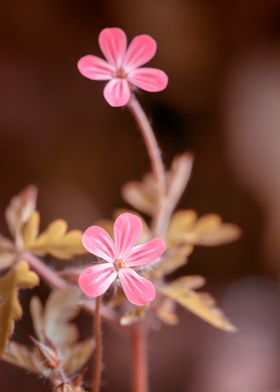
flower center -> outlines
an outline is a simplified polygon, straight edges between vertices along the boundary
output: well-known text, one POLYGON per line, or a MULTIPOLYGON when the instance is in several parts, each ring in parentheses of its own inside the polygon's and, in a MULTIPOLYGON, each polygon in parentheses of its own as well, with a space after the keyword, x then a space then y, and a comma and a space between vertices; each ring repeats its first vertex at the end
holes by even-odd
POLYGON ((123 268, 125 266, 125 262, 123 260, 119 259, 120 260, 116 260, 114 263, 114 265, 117 270, 123 268))
POLYGON ((125 70, 122 68, 118 68, 120 69, 117 69, 116 73, 116 77, 122 79, 126 78, 127 75, 125 70))

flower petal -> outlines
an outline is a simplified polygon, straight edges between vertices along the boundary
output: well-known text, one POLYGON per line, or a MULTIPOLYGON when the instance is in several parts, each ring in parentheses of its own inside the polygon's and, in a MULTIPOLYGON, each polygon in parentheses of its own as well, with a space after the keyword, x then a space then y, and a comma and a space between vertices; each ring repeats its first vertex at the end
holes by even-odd
POLYGON ((103 263, 84 269, 79 277, 78 283, 83 293, 90 297, 96 297, 101 295, 105 293, 109 287, 116 278, 117 274, 112 264, 107 263, 103 263))
POLYGON ((119 276, 122 287, 129 301, 135 305, 140 306, 145 305, 154 300, 156 293, 155 288, 152 282, 145 278, 141 277, 133 270, 129 268, 123 268, 119 270, 119 276))
POLYGON ((124 58, 123 65, 126 71, 130 72, 129 71, 143 65, 144 64, 151 60, 154 56, 157 48, 157 44, 155 40, 151 36, 147 35, 139 35, 134 38, 131 42, 128 48, 124 58))
POLYGON ((106 231, 102 228, 98 226, 90 226, 84 233, 82 239, 83 245, 87 251, 109 262, 113 262, 115 253, 113 240, 106 231))
POLYGON ((110 64, 101 58, 91 55, 86 55, 79 60, 77 66, 81 74, 86 77, 92 80, 110 80, 114 71, 114 67, 110 64))
POLYGON ((99 45, 104 55, 110 64, 114 65, 115 67, 119 67, 122 63, 126 50, 127 44, 127 40, 126 35, 122 29, 118 28, 105 28, 100 32, 99 37, 99 45))
POLYGON ((107 83, 103 91, 104 97, 111 107, 118 107, 125 106, 128 102, 130 98, 130 88, 127 81, 123 79, 112 79, 111 81, 107 83))
POLYGON ((159 238, 155 238, 148 242, 149 243, 139 245, 133 248, 129 255, 126 259, 126 265, 129 267, 135 267, 145 265, 150 263, 154 261, 160 257, 166 248, 165 242, 159 238))
POLYGON ((123 213, 117 218, 114 224, 114 238, 116 250, 116 258, 125 258, 129 254, 131 250, 135 245, 139 237, 142 230, 142 224, 141 219, 137 216, 133 214, 129 213, 123 213))
POLYGON ((144 67, 142 68, 136 69, 130 72, 128 76, 129 81, 133 84, 142 89, 146 91, 152 92, 156 92, 161 91, 165 89, 168 83, 168 77, 165 72, 159 69, 153 68, 144 67))

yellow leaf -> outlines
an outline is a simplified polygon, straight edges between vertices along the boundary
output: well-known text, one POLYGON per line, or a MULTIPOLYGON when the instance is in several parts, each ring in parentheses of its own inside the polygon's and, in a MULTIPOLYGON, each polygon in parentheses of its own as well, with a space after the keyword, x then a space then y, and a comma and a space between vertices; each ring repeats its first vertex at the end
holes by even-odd
POLYGON ((56 220, 51 223, 43 233, 38 236, 38 231, 40 220, 39 214, 36 210, 32 215, 29 220, 24 226, 22 232, 22 236, 24 243, 24 248, 35 254, 42 256, 48 254, 63 260, 70 260, 73 256, 86 253, 86 251, 82 244, 82 233, 78 230, 72 230, 67 233, 67 223, 63 220, 56 220))
POLYGON ((199 317, 216 327, 225 331, 231 332, 235 332, 236 328, 230 323, 223 313, 222 310, 217 307, 215 301, 211 295, 207 293, 194 291, 194 289, 201 287, 204 283, 204 279, 199 276, 189 276, 185 277, 182 277, 168 285, 158 288, 160 292, 169 298, 172 299, 199 317))
POLYGON ((175 249, 169 249, 166 253, 162 258, 159 263, 157 263, 153 269, 145 271, 144 274, 147 278, 154 280, 159 279, 169 274, 170 274, 184 265, 188 262, 188 256, 193 252, 193 246, 189 245, 184 245, 186 246, 179 247, 175 249))
POLYGON ((35 208, 36 204, 37 194, 37 189, 34 185, 30 185, 17 195, 12 198, 10 203, 6 210, 5 214, 7 223, 10 231, 14 237, 19 243, 21 241, 20 234, 22 226, 28 221, 35 208))
POLYGON ((39 278, 35 273, 29 270, 28 264, 24 261, 23 261, 7 273, 7 274, 0 278, 0 357, 5 350, 8 340, 13 331, 15 321, 21 318, 22 314, 22 309, 18 299, 18 290, 24 288, 31 288, 39 284, 39 278))
POLYGON ((138 322, 143 319, 146 308, 147 307, 136 307, 131 311, 127 312, 120 320, 120 324, 123 326, 127 326, 135 323, 138 322))
POLYGON ((165 298, 157 309, 156 311, 157 315, 161 321, 169 325, 177 325, 179 321, 178 317, 175 313, 175 308, 176 306, 174 302, 168 298, 165 298))
POLYGON ((215 214, 209 214, 197 219, 197 214, 191 210, 182 210, 176 212, 173 216, 170 224, 167 239, 170 246, 178 246, 183 244, 187 244, 209 246, 215 246, 231 242, 239 238, 241 234, 240 228, 233 224, 223 223, 220 217, 215 214))

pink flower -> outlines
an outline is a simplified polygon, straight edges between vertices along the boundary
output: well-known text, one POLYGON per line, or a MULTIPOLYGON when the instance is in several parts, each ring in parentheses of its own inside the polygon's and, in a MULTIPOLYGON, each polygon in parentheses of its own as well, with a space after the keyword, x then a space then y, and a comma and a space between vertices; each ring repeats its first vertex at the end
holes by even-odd
POLYGON ((148 35, 140 35, 135 37, 127 48, 127 37, 123 30, 119 28, 104 28, 99 35, 99 45, 107 61, 99 57, 92 55, 87 55, 81 58, 78 63, 78 68, 82 75, 92 80, 100 80, 109 81, 104 88, 104 96, 106 100, 111 106, 116 107, 124 106, 128 103, 131 93, 131 87, 135 86, 150 92, 157 92, 165 89, 168 82, 168 76, 161 70, 147 67, 139 68, 154 57, 157 46, 156 41, 148 35))
POLYGON ((116 220, 114 224, 114 241, 104 229, 98 226, 91 226, 83 233, 83 245, 89 252, 104 260, 103 263, 87 268, 80 274, 79 281, 79 285, 81 289, 87 296, 96 297, 101 295, 106 292, 110 285, 118 278, 125 293, 129 301, 135 305, 142 306, 152 301, 155 297, 155 289, 153 283, 141 276, 133 268, 149 264, 159 258, 166 248, 164 241, 159 238, 155 238, 145 244, 137 245, 136 244, 142 230, 142 223, 140 218, 130 213, 122 213, 116 220))

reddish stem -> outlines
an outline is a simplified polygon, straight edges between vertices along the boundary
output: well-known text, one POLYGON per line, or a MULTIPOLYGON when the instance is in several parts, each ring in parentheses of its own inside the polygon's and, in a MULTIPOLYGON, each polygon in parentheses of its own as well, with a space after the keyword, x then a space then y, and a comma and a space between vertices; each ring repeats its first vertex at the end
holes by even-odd
POLYGON ((102 367, 102 346, 101 323, 100 309, 101 301, 101 297, 97 297, 96 300, 95 312, 94 319, 94 334, 96 347, 95 348, 95 353, 94 370, 92 384, 92 391, 95 392, 99 392, 100 390, 101 377, 102 367))
POLYGON ((147 360, 146 333, 143 329, 143 326, 140 324, 132 328, 132 338, 133 360, 133 392, 148 392, 148 371, 147 360))

